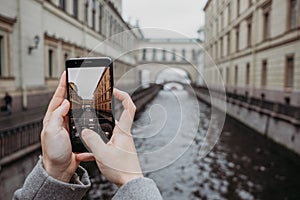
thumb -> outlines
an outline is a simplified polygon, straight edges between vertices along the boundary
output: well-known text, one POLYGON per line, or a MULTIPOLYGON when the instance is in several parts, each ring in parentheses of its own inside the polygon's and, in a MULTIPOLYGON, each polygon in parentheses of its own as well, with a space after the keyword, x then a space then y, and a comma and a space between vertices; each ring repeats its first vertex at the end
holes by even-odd
POLYGON ((81 134, 83 142, 85 143, 89 150, 93 153, 95 157, 103 157, 101 156, 106 154, 105 153, 106 145, 98 134, 92 130, 88 129, 84 129, 81 134))

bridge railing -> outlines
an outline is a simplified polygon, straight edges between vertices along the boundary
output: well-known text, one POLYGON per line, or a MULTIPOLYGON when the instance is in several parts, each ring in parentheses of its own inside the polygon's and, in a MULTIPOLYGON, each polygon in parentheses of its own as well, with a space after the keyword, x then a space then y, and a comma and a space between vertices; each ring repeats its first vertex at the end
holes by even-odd
POLYGON ((34 144, 36 144, 40 142, 40 135, 42 127, 42 119, 37 121, 25 124, 20 126, 2 130, 0 132, 0 160, 4 158, 5 157, 24 149, 25 148, 34 144))

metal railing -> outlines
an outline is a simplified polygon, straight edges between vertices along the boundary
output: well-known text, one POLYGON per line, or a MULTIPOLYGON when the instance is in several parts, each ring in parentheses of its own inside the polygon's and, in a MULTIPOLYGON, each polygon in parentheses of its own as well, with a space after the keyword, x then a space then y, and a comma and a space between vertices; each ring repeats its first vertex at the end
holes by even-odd
MULTIPOLYGON (((40 143, 40 136, 42 128, 42 118, 33 122, 28 123, 19 125, 6 129, 0 130, 0 163, 5 163, 13 161, 13 159, 18 159, 22 155, 21 152, 26 148, 40 143), (19 153, 18 156, 13 156, 10 160, 10 156, 19 153)), ((137 108, 137 112, 141 111, 141 110, 148 102, 154 98, 162 86, 158 85, 149 85, 151 86, 145 89, 141 89, 137 91, 132 94, 132 98, 135 103, 137 108)))
MULTIPOLYGON (((280 118, 284 118, 285 121, 286 119, 287 118, 293 119, 299 122, 300 118, 300 107, 293 106, 288 104, 283 104, 281 103, 268 101, 263 98, 256 98, 238 94, 226 91, 226 93, 227 101, 237 103, 237 102, 244 103, 250 109, 254 107, 263 112, 273 113, 276 117, 280 118)), ((208 88, 201 86, 193 86, 196 91, 196 92, 200 92, 203 94, 208 94, 208 88)), ((215 93, 217 94, 221 92, 219 91, 210 89, 210 93, 215 93)))
POLYGON ((14 127, 9 129, 3 130, 0 131, 0 160, 5 157, 22 150, 23 149, 30 146, 40 142, 40 135, 42 128, 42 120, 38 120, 38 121, 33 122, 22 125, 18 127, 14 127))

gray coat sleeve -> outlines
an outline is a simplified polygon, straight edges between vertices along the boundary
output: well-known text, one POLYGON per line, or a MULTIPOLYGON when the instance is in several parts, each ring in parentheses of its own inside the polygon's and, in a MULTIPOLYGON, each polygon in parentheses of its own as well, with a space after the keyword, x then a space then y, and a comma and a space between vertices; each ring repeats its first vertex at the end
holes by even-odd
POLYGON ((121 187, 119 189, 115 195, 112 199, 113 200, 142 200, 140 199, 147 200, 162 200, 162 197, 154 181, 148 178, 139 178, 128 182, 121 187))
POLYGON ((89 188, 91 184, 86 170, 79 166, 75 174, 72 179, 73 184, 60 181, 55 179, 47 174, 42 165, 41 158, 37 164, 29 175, 28 175, 22 188, 16 191, 14 195, 13 200, 20 200, 18 199, 27 200, 34 200, 32 199, 41 200, 50 200, 67 199, 78 200, 82 198, 89 188))

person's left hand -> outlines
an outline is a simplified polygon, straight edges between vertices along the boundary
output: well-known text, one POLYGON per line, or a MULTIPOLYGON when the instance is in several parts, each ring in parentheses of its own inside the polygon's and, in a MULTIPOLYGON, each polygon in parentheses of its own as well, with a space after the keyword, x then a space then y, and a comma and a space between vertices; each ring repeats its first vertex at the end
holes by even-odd
POLYGON ((49 104, 45 117, 43 121, 43 129, 41 134, 41 138, 43 161, 43 165, 48 174, 54 178, 68 183, 78 167, 78 166, 81 161, 85 161, 94 160, 93 154, 89 153, 81 153, 77 154, 72 152, 69 134, 67 130, 68 125, 67 114, 70 107, 70 103, 65 99, 66 91, 66 73, 64 72, 61 77, 59 85, 55 92, 55 93, 49 104))

